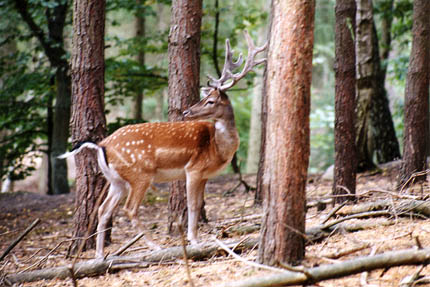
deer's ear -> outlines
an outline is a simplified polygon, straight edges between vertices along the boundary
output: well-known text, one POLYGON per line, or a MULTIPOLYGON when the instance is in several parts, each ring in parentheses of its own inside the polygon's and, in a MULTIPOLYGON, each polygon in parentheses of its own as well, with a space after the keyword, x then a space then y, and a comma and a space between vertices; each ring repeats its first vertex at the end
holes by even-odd
POLYGON ((202 87, 200 93, 201 98, 204 98, 208 96, 211 92, 212 91, 215 89, 211 87, 202 87))

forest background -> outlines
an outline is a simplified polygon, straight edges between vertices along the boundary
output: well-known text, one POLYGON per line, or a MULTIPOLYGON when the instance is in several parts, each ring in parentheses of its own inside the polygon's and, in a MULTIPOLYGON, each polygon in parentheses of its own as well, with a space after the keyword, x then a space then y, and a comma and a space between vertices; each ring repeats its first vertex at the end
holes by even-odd
MULTIPOLYGON (((62 65, 69 65, 72 31, 71 2, 66 0, 56 1, 39 1, 5 0, 0 2, 0 173, 2 180, 8 177, 14 180, 23 179, 37 167, 34 155, 40 156, 47 153, 45 160, 55 154, 55 144, 59 135, 55 133, 56 109, 60 82, 58 76, 62 65), (64 24, 61 40, 54 28, 64 24), (56 59, 53 55, 57 50, 63 50, 56 59), (24 15, 33 20, 33 27, 26 19, 24 15), (63 24, 57 17, 63 17, 63 24)), ((118 1, 107 1, 106 42, 105 101, 109 133, 124 124, 145 121, 167 121, 167 75, 168 71, 167 42, 170 26, 170 1, 118 1)), ((314 56, 313 61, 311 127, 311 154, 309 172, 314 173, 322 171, 334 163, 334 25, 335 19, 334 0, 316 0, 314 56)), ((258 44, 266 41, 270 6, 269 1, 235 1, 214 0, 203 2, 203 14, 201 49, 201 83, 207 83, 207 74, 218 75, 224 56, 224 40, 229 38, 236 53, 242 52, 246 55, 246 44, 242 39, 242 30, 247 29, 258 44)), ((406 73, 411 47, 412 1, 402 0, 374 0, 374 16, 378 38, 381 38, 383 19, 391 18, 392 24, 390 28, 391 40, 390 47, 380 47, 389 50, 389 57, 380 63, 387 68, 386 86, 398 142, 402 146, 403 128, 403 109, 406 73)), ((259 68, 230 93, 233 102, 241 143, 238 153, 238 162, 242 172, 255 172, 258 164, 260 135, 259 131, 263 69, 259 68)), ((66 193, 68 189, 47 189, 48 193, 66 193)))

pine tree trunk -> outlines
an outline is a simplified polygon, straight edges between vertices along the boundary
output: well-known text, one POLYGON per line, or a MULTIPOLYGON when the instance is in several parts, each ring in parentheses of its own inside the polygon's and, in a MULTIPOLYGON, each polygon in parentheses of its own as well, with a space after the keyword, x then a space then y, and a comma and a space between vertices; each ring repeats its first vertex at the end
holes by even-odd
MULTIPOLYGON (((265 191, 263 186, 264 177, 264 173, 266 153, 266 146, 267 124, 267 94, 268 74, 267 66, 266 64, 263 76, 263 84, 261 98, 261 107, 260 111, 261 115, 260 117, 261 125, 261 135, 260 142, 258 167, 257 171, 256 190, 254 196, 254 205, 261 206, 265 197, 264 194, 265 191)), ((271 40, 271 34, 273 23, 273 16, 270 20, 268 31, 268 39, 271 40)), ((273 0, 271 2, 271 11, 273 11, 273 0)))
POLYGON ((358 172, 374 168, 373 157, 374 146, 371 128, 371 107, 375 97, 375 91, 372 83, 375 77, 374 44, 375 39, 373 36, 373 9, 372 0, 356 0, 357 7, 356 18, 356 39, 355 43, 356 61, 357 96, 356 111, 356 142, 358 162, 358 172))
MULTIPOLYGON (((424 171, 427 167, 426 158, 426 148, 428 144, 427 139, 429 124, 428 114, 429 108, 430 49, 430 1, 426 0, 414 0, 413 12, 412 47, 408 70, 405 94, 404 121, 404 141, 403 160, 399 180, 399 187, 403 186, 414 172, 424 171)), ((415 181, 425 181, 426 175, 415 177, 415 181)))
MULTIPOLYGON (((385 87, 386 68, 382 67, 379 51, 379 46, 375 24, 373 23, 372 36, 375 40, 373 42, 373 55, 375 70, 375 74, 373 82, 372 81, 375 93, 371 108, 370 113, 374 143, 374 147, 378 163, 385 163, 401 158, 399 144, 397 139, 390 109, 388 97, 385 87)), ((389 42, 384 42, 383 45, 389 45, 389 42)), ((385 50, 383 54, 387 53, 385 50)))
POLYGON ((265 159, 263 181, 264 205, 264 214, 259 247, 259 261, 265 264, 273 265, 279 262, 298 263, 303 259, 305 251, 304 246, 306 196, 305 191, 310 150, 309 122, 310 104, 310 91, 312 71, 313 32, 315 5, 315 1, 302 2, 290 0, 290 1, 272 1, 272 22, 267 67, 266 87, 267 91, 267 125, 265 159))
MULTIPOLYGON (((105 14, 105 0, 95 0, 90 2, 82 0, 77 0, 74 4, 74 29, 71 65, 72 69, 72 143, 76 144, 83 141, 89 141, 98 142, 106 136, 106 122, 104 112, 104 36, 105 14)), ((74 237, 84 237, 88 228, 90 216, 95 207, 96 201, 106 183, 97 162, 96 153, 91 150, 84 150, 76 156, 76 210, 74 218, 74 237)), ((95 244, 94 236, 86 241, 85 249, 94 248, 95 244)), ((72 253, 80 246, 80 241, 76 241, 71 248, 72 253)), ((94 222, 90 234, 94 233, 98 222, 94 222)))
MULTIPOLYGON (((143 105, 144 95, 143 90, 138 89, 136 92, 136 96, 135 103, 133 106, 133 115, 134 119, 139 121, 143 119, 143 105)), ((137 12, 135 25, 136 29, 136 38, 141 39, 145 37, 145 21, 144 10, 140 10, 137 12)), ((145 64, 145 54, 143 49, 139 51, 137 58, 139 65, 143 67, 145 64)), ((137 4, 142 5, 142 0, 137 0, 137 4)))
MULTIPOLYGON (((179 121, 183 119, 182 112, 192 105, 198 102, 200 97, 199 88, 200 58, 200 40, 202 13, 202 1, 180 0, 172 1, 171 25, 168 48, 169 64, 168 95, 168 114, 169 121, 179 121)), ((168 206, 168 229, 171 234, 174 230, 174 224, 178 218, 182 221, 180 223, 184 227, 187 220, 186 213, 186 195, 185 182, 181 181, 169 184, 170 196, 168 206)))
POLYGON ((54 109, 53 123, 50 158, 51 164, 51 179, 50 184, 51 186, 50 191, 54 194, 58 194, 69 193, 69 188, 67 174, 67 164, 65 159, 58 159, 57 157, 61 154, 65 153, 67 149, 67 143, 69 135, 70 106, 71 88, 71 81, 68 69, 68 63, 65 63, 64 65, 57 67, 56 78, 56 84, 57 88, 56 99, 54 109))
POLYGON ((258 168, 258 163, 260 155, 261 137, 261 112, 262 96, 261 94, 263 77, 259 74, 254 80, 251 117, 250 122, 249 135, 247 156, 246 169, 246 173, 255 173, 258 168))
POLYGON ((334 64, 335 75, 335 166, 333 190, 333 195, 343 195, 345 196, 335 197, 335 202, 342 202, 346 200, 356 198, 347 194, 355 195, 356 181, 357 159, 355 140, 355 100, 356 92, 355 85, 356 83, 354 37, 356 7, 355 0, 337 0, 335 10, 336 19, 335 30, 335 66, 334 64))

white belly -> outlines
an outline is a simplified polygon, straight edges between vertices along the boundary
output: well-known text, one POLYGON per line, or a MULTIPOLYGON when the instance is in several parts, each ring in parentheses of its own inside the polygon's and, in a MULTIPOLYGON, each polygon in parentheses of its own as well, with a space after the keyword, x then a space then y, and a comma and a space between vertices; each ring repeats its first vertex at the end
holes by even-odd
POLYGON ((175 180, 185 180, 185 172, 183 168, 179 169, 157 169, 156 173, 154 177, 154 182, 157 183, 167 182, 175 180))

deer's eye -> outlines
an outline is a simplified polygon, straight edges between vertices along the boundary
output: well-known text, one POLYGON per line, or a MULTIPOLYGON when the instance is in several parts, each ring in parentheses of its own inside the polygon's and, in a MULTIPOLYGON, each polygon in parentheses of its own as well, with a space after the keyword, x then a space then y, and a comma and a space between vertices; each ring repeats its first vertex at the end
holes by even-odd
POLYGON ((205 105, 213 105, 215 102, 212 100, 208 100, 205 105))

